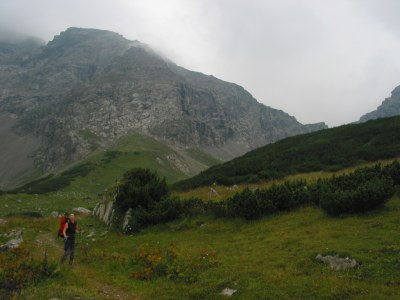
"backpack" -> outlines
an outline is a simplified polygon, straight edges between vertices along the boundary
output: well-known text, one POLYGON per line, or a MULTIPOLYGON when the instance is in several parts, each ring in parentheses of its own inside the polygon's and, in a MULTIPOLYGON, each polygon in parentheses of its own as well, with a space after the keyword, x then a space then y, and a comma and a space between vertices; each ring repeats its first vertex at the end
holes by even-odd
POLYGON ((66 216, 62 216, 60 219, 60 224, 59 229, 57 235, 59 237, 64 237, 63 233, 65 225, 66 224, 67 224, 69 220, 66 216))

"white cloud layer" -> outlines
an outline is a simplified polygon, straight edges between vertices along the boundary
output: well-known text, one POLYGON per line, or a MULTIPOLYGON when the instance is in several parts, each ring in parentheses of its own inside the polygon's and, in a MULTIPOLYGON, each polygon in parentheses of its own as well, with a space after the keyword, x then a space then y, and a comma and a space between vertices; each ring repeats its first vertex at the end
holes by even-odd
POLYGON ((292 114, 303 123, 324 121, 331 125, 337 125, 358 120, 361 115, 375 109, 394 87, 400 84, 400 1, 394 0, 199 0, 72 0, 65 1, 45 0, 0 0, 0 26, 50 40, 61 31, 72 26, 105 29, 119 32, 129 39, 137 39, 162 52, 179 65, 237 83, 243 86, 261 102, 292 114))

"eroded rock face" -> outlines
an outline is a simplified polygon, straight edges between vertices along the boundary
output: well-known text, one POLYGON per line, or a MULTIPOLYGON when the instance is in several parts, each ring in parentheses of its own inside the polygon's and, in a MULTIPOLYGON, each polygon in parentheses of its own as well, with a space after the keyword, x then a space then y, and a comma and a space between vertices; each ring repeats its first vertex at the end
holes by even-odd
POLYGON ((132 131, 147 135, 177 147, 198 147, 221 159, 226 160, 255 148, 288 136, 325 128, 325 124, 303 126, 293 117, 283 112, 258 103, 248 92, 238 85, 222 81, 214 77, 187 70, 160 56, 147 46, 137 41, 129 41, 116 33, 91 29, 70 28, 43 47, 37 47, 18 61, 4 57, 0 62, 0 110, 14 117, 13 133, 21 138, 28 137, 33 141, 30 156, 38 166, 49 172, 64 164, 79 160, 96 150, 107 148, 121 137, 132 131))
POLYGON ((104 196, 103 198, 96 206, 93 211, 93 215, 97 217, 104 223, 108 226, 111 226, 112 220, 114 213, 113 205, 113 201, 108 201, 104 196))

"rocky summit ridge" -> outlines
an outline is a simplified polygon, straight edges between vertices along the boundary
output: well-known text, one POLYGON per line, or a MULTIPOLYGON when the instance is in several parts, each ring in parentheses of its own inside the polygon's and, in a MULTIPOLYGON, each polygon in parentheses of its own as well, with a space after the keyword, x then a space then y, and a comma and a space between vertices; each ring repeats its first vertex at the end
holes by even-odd
POLYGON ((7 170, 0 174, 0 183, 4 186, 11 182, 11 178, 17 178, 27 174, 34 168, 49 172, 67 164, 78 161, 94 152, 107 148, 128 133, 135 132, 149 136, 178 148, 196 147, 218 158, 226 160, 255 148, 289 136, 326 128, 324 123, 304 125, 285 112, 263 105, 241 86, 180 67, 139 41, 131 41, 116 33, 97 29, 69 28, 46 44, 40 43, 33 39, 13 42, 0 41, 0 139, 8 142, 0 146, 1 157, 0 169, 7 170))
POLYGON ((364 122, 369 120, 400 115, 400 86, 397 86, 392 92, 390 97, 386 98, 382 103, 376 110, 366 114, 360 118, 359 122, 364 122))

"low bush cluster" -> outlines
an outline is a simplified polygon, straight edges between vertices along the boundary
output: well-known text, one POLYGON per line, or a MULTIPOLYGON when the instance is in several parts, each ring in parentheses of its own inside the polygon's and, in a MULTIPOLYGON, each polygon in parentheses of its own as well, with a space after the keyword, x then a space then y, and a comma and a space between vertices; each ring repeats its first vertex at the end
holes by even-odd
POLYGON ((135 169, 126 173, 116 188, 116 196, 115 207, 117 211, 116 218, 116 227, 121 227, 122 217, 127 210, 132 209, 132 213, 127 231, 136 231, 146 226, 166 222, 182 217, 187 217, 207 213, 211 213, 218 217, 241 217, 247 219, 253 219, 281 211, 289 211, 304 206, 315 205, 320 207, 330 215, 337 215, 359 213, 369 211, 385 204, 395 192, 395 185, 400 184, 400 163, 396 161, 384 167, 380 165, 358 169, 352 173, 308 183, 302 180, 294 181, 287 181, 282 184, 274 184, 268 188, 253 191, 247 188, 224 201, 218 202, 206 202, 198 198, 189 199, 184 201, 170 196, 164 179, 159 178, 157 174, 145 169, 135 169))
MULTIPOLYGON (((225 214, 232 216, 242 217, 246 219, 253 219, 279 211, 288 211, 303 206, 312 204, 320 206, 324 211, 331 215, 337 215, 366 212, 381 206, 392 197, 395 191, 395 185, 400 183, 400 163, 397 161, 384 167, 377 165, 373 167, 358 169, 352 173, 335 177, 328 179, 320 179, 314 183, 308 184, 303 181, 287 181, 280 185, 273 185, 266 189, 258 189, 254 191, 249 190, 248 188, 227 199, 225 207, 225 214)), ((224 206, 219 204, 220 208, 224 206)))
POLYGON ((254 192, 247 188, 241 192, 236 194, 232 197, 228 198, 226 207, 228 215, 233 216, 243 217, 246 219, 253 219, 279 211, 288 211, 304 205, 309 204, 311 200, 307 185, 305 181, 287 181, 280 185, 273 185, 267 189, 257 189, 254 192))
POLYGON ((189 254, 178 248, 175 244, 171 243, 168 247, 154 246, 147 244, 141 246, 134 257, 133 263, 135 270, 132 274, 133 279, 146 280, 158 277, 165 277, 172 280, 190 283, 195 282, 201 271, 205 270, 217 264, 216 253, 204 250, 196 254, 189 254))
POLYGON ((15 299, 12 297, 17 297, 25 287, 32 284, 36 284, 45 279, 55 276, 57 264, 53 262, 49 262, 46 253, 42 260, 33 257, 24 245, 21 245, 17 248, 0 253, 0 299, 15 299))

